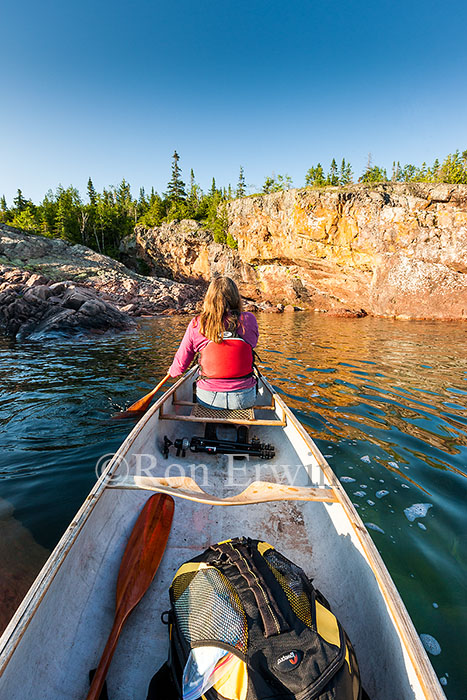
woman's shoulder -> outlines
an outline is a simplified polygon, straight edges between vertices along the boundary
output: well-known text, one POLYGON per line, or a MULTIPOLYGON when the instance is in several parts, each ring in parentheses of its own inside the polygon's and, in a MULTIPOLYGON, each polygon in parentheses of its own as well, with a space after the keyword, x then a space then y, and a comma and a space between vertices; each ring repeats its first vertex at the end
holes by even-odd
POLYGON ((242 312, 241 317, 240 316, 241 320, 242 321, 246 324, 254 326, 257 326, 257 320, 255 316, 252 312, 244 311, 246 312, 242 312))
POLYGON ((199 327, 199 314, 191 319, 188 325, 188 328, 192 328, 194 329, 199 327))

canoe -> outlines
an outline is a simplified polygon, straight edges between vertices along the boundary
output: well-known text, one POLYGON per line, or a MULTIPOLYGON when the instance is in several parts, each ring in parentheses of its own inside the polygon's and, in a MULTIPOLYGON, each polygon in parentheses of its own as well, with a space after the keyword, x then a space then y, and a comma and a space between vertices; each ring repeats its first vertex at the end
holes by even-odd
POLYGON ((259 380, 257 406, 247 412, 209 412, 193 403, 193 389, 198 371, 194 367, 161 396, 137 424, 110 461, 56 547, 0 639, 0 697, 11 700, 35 697, 45 700, 82 700, 87 695, 89 670, 96 667, 113 621, 117 573, 125 545, 139 512, 154 490, 175 494, 175 515, 165 554, 151 587, 126 624, 108 673, 108 687, 110 700, 144 700, 150 679, 166 658, 168 648, 167 629, 160 616, 169 607, 168 588, 178 567, 213 543, 242 535, 268 542, 304 569, 327 598, 354 645, 364 686, 372 700, 416 700, 445 698, 444 693, 404 605, 377 550, 351 502, 320 451, 293 414, 264 377, 259 380), (239 424, 263 445, 265 460, 251 455, 241 460, 230 455, 191 451, 192 438, 203 437, 215 422, 218 439, 236 441, 239 424), (178 457, 172 444, 180 440, 178 457))

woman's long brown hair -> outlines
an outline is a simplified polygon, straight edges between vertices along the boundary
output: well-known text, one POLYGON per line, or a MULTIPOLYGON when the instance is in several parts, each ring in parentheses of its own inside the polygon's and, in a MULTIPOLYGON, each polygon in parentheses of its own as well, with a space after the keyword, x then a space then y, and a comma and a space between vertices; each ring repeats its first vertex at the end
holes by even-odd
POLYGON ((224 331, 228 330, 235 331, 238 325, 240 316, 243 310, 241 297, 237 286, 233 280, 225 276, 214 278, 209 286, 204 301, 203 310, 199 317, 200 331, 205 337, 217 343, 222 342, 224 331))

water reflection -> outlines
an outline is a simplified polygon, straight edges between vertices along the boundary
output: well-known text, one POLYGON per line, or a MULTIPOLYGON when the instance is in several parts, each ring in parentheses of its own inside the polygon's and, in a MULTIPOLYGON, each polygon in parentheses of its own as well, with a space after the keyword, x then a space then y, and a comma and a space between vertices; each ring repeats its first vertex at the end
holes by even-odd
MULTIPOLYGON (((420 633, 431 635, 441 645, 441 653, 431 659, 439 675, 447 678, 446 694, 452 699, 464 697, 463 653, 455 640, 467 636, 467 534, 465 508, 467 485, 467 391, 466 324, 458 323, 393 321, 384 319, 335 319, 316 314, 259 315, 261 367, 317 442, 349 494, 383 556, 420 633), (411 521, 405 512, 424 513, 411 521)), ((186 316, 144 321, 139 331, 101 339, 16 344, 0 339, 0 496, 14 507, 13 518, 31 533, 30 548, 39 547, 42 554, 54 546, 95 480, 94 466, 98 457, 116 450, 132 426, 131 421, 110 421, 109 417, 149 391, 164 375, 187 324, 186 316)))

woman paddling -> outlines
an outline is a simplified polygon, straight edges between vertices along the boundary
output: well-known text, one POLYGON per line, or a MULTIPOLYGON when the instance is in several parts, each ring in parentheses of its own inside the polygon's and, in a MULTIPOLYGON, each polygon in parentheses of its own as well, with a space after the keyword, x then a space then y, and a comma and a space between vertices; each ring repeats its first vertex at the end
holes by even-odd
POLYGON ((210 284, 205 297, 202 313, 190 322, 169 371, 170 376, 176 377, 184 373, 194 358, 196 353, 200 353, 200 376, 197 386, 197 401, 202 405, 219 409, 225 408, 234 409, 251 407, 255 404, 256 394, 256 380, 253 374, 253 350, 258 340, 258 326, 254 314, 242 311, 242 301, 236 284, 228 277, 216 277, 210 284))

